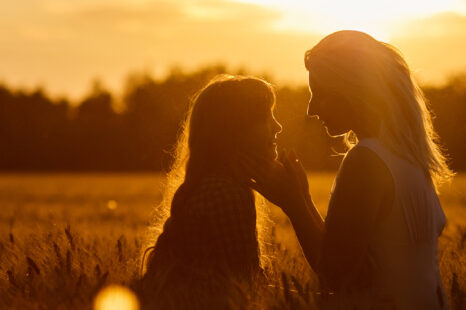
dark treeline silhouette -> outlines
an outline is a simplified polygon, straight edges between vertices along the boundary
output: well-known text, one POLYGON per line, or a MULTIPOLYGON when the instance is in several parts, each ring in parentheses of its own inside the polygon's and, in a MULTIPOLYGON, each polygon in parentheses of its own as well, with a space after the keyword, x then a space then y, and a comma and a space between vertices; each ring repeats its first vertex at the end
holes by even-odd
MULTIPOLYGON (((226 66, 209 66, 193 72, 186 73, 180 70, 172 70, 165 78, 156 79, 145 73, 131 75, 127 80, 123 97, 116 98, 97 82, 88 94, 78 105, 71 105, 68 99, 53 100, 41 89, 30 92, 15 90, 0 84, 0 171, 160 171, 169 165, 173 146, 193 94, 215 75, 228 72, 226 66), (123 106, 118 112, 114 108, 118 98, 123 106)), ((279 147, 295 148, 307 168, 318 170, 336 169, 340 159, 332 149, 343 150, 341 140, 328 138, 320 123, 306 118, 305 113, 309 95, 307 86, 294 87, 277 85, 277 103, 275 113, 284 128, 279 137, 279 147)), ((435 115, 434 124, 443 144, 451 157, 452 165, 455 170, 465 170, 466 147, 464 141, 466 134, 466 74, 453 76, 445 85, 433 87, 423 87, 435 115)), ((234 70, 227 73, 246 74, 245 70, 234 70)))

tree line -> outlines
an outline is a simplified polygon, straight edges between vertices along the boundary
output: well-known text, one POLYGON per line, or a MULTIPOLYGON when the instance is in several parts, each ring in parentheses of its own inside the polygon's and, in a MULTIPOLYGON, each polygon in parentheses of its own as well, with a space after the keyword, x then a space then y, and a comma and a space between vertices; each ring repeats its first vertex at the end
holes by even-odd
MULTIPOLYGON (((134 74, 128 78, 122 96, 117 98, 97 82, 86 97, 76 104, 72 104, 68 99, 51 99, 42 88, 32 91, 14 90, 5 85, 0 85, 0 171, 159 171, 169 168, 172 151, 179 133, 180 124, 184 120, 192 95, 214 76, 223 73, 248 74, 243 70, 229 70, 224 66, 209 66, 190 72, 173 70, 163 78, 157 79, 146 73, 134 74), (120 102, 120 110, 115 108, 120 102)), ((277 96, 275 115, 284 128, 279 137, 279 147, 294 148, 307 168, 317 170, 336 169, 341 159, 336 153, 343 150, 342 141, 328 137, 319 122, 308 119, 305 114, 309 96, 307 86, 276 86, 277 96)), ((456 170, 466 169, 466 147, 464 141, 466 133, 466 74, 453 76, 444 85, 422 87, 435 116, 434 125, 447 152, 450 156, 452 167, 456 170)))

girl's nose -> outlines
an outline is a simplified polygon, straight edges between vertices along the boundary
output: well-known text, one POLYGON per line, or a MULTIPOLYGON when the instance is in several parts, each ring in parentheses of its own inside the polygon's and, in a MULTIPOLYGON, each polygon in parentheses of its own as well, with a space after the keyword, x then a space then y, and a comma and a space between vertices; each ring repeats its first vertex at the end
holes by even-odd
POLYGON ((283 128, 281 124, 277 121, 276 120, 274 121, 275 127, 275 132, 276 134, 281 133, 283 128))

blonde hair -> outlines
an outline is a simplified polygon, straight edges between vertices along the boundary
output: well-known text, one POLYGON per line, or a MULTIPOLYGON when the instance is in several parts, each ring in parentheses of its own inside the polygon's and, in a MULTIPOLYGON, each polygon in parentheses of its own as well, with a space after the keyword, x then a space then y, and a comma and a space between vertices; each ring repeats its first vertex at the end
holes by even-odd
MULTIPOLYGON (((450 179, 454 174, 447 165, 447 160, 439 144, 437 135, 433 127, 431 114, 427 106, 427 102, 412 73, 402 55, 394 46, 377 40, 364 32, 344 30, 330 34, 305 53, 305 65, 310 75, 326 86, 328 90, 343 96, 354 108, 362 112, 366 116, 365 121, 369 127, 378 131, 373 133, 383 144, 400 156, 421 167, 437 191, 440 184, 450 179)), ((349 148, 357 143, 357 137, 352 131, 345 136, 349 148)))
MULTIPOLYGON (((275 105, 275 92, 273 86, 264 80, 254 77, 221 74, 215 77, 192 97, 191 104, 186 117, 181 126, 177 143, 172 153, 174 160, 166 178, 165 187, 161 202, 155 209, 150 232, 149 241, 152 245, 162 231, 162 225, 169 216, 171 203, 177 190, 187 179, 196 180, 214 169, 223 168, 227 166, 234 169, 238 163, 237 152, 241 145, 241 140, 248 132, 248 128, 254 123, 264 121, 267 114, 275 105)), ((255 198, 257 213, 257 223, 259 243, 262 255, 265 250, 264 242, 269 220, 265 199, 256 193, 255 198)))

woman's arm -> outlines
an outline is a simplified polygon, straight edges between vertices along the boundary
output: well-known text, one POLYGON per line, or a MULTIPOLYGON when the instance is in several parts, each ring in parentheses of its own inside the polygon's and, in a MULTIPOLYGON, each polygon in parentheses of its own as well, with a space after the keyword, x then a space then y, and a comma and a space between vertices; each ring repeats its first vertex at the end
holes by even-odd
POLYGON ((287 209, 292 210, 287 213, 289 217, 305 257, 312 269, 316 271, 318 266, 319 258, 321 255, 322 243, 325 233, 325 223, 311 199, 302 203, 304 205, 287 207, 287 209))
POLYGON ((312 268, 316 268, 317 260, 320 255, 321 244, 324 233, 324 222, 320 214, 314 204, 309 193, 309 187, 305 170, 293 151, 289 152, 282 151, 280 155, 280 160, 272 162, 258 159, 247 158, 243 158, 243 162, 245 170, 249 177, 253 179, 248 185, 257 191, 270 201, 281 208, 287 215, 290 219, 303 250, 305 256, 312 268))
POLYGON ((359 147, 351 150, 347 155, 341 165, 336 182, 335 190, 332 195, 327 218, 325 224, 308 192, 308 185, 305 170, 292 152, 281 156, 281 163, 270 163, 265 166, 258 161, 245 160, 245 167, 255 181, 249 185, 258 191, 273 203, 281 207, 290 219, 305 256, 310 265, 321 277, 326 278, 331 282, 340 275, 354 273, 356 266, 360 266, 365 254, 371 234, 374 230, 377 219, 387 213, 392 204, 394 195, 393 182, 390 172, 380 158, 369 149, 359 147))

